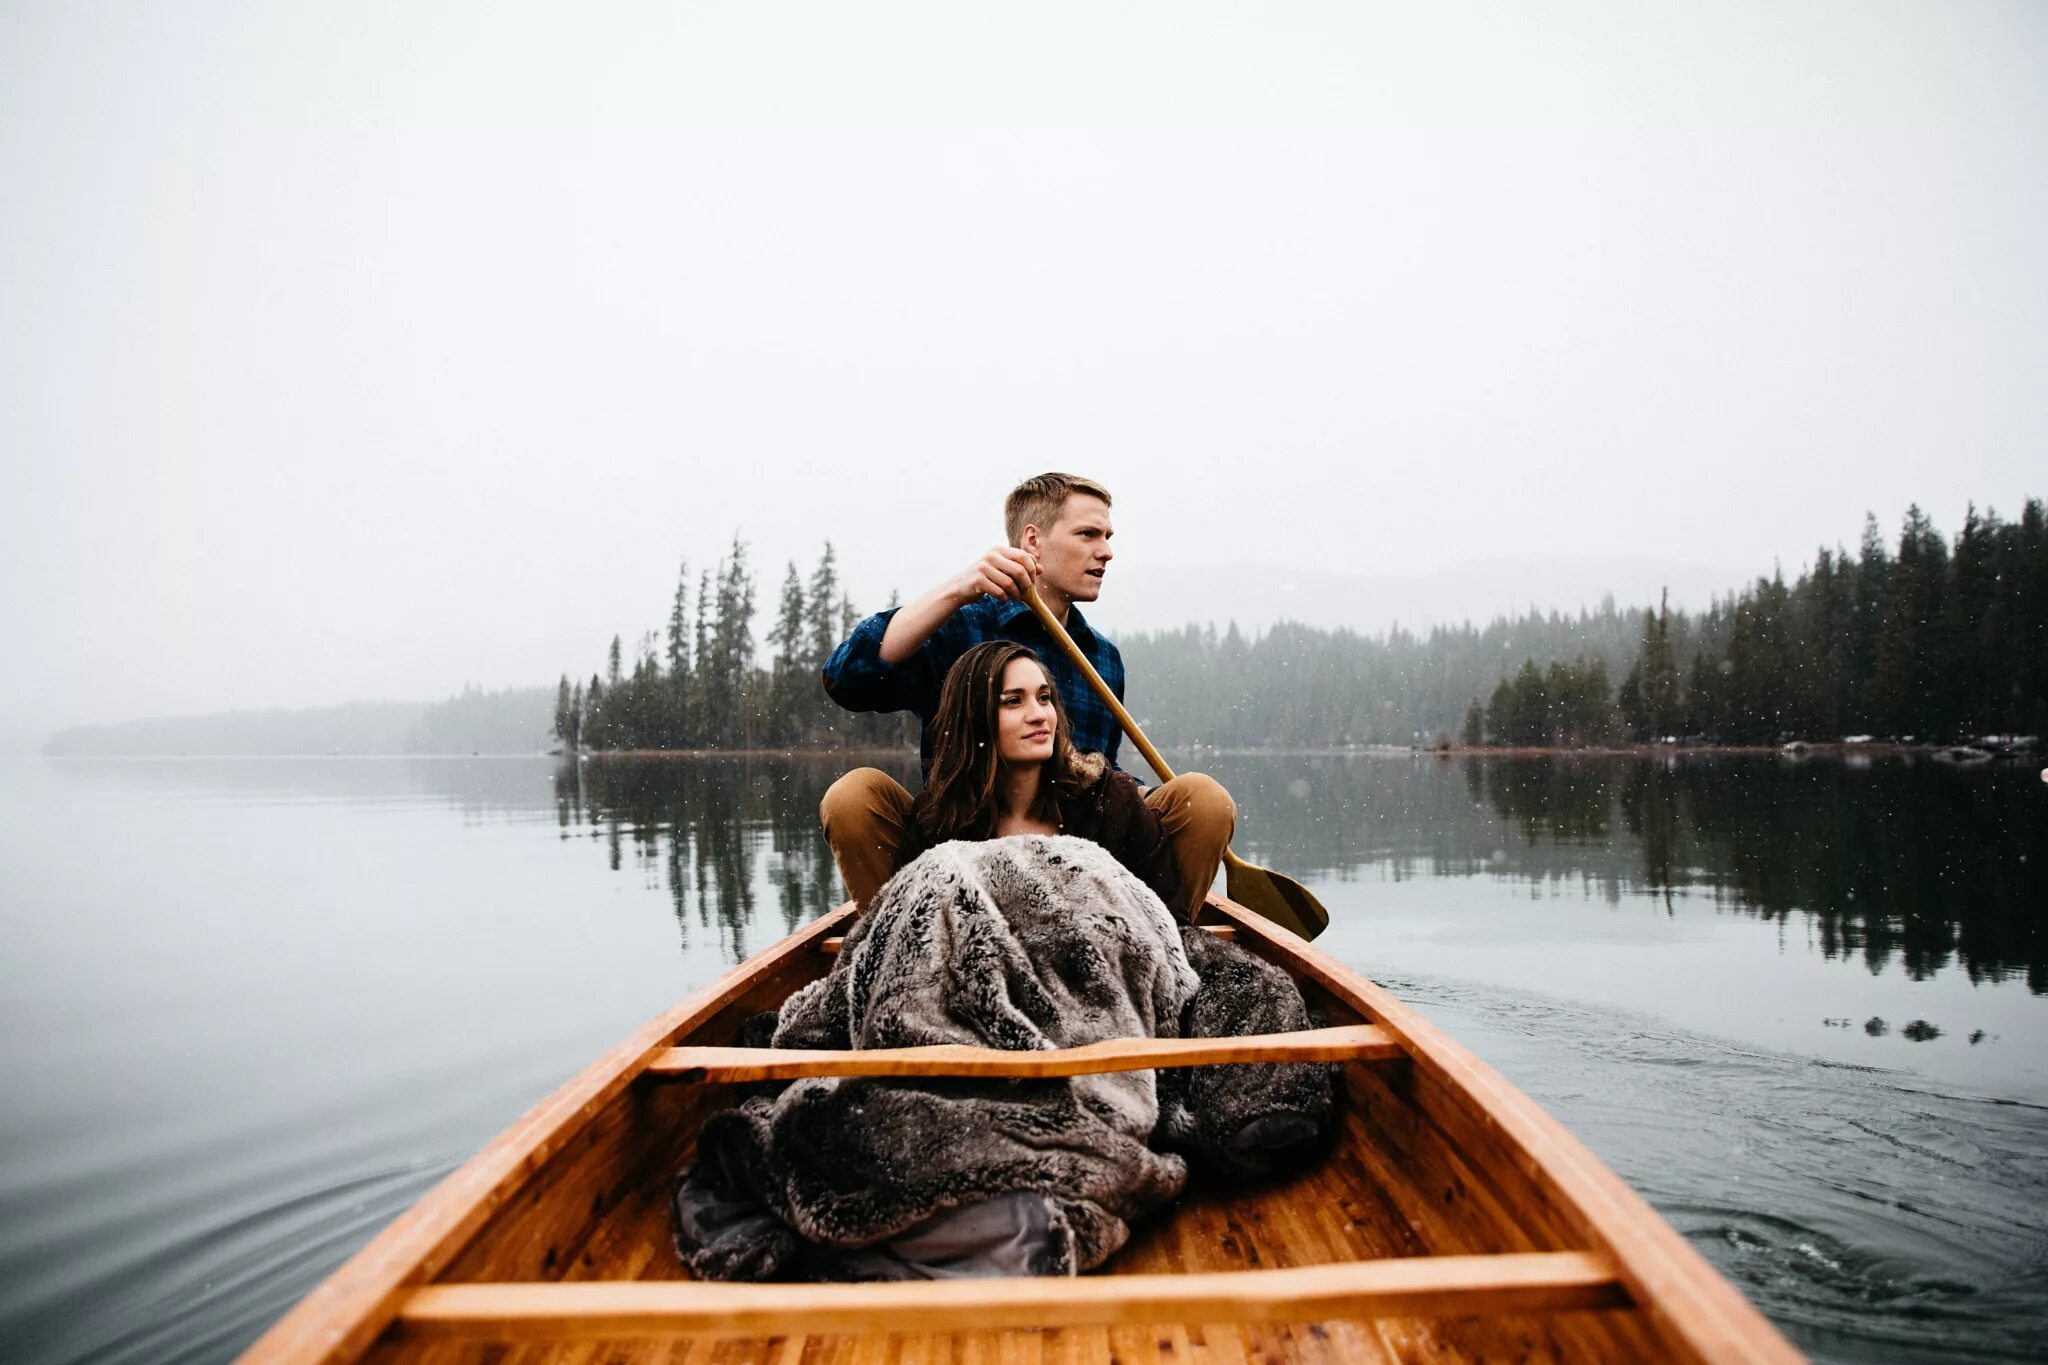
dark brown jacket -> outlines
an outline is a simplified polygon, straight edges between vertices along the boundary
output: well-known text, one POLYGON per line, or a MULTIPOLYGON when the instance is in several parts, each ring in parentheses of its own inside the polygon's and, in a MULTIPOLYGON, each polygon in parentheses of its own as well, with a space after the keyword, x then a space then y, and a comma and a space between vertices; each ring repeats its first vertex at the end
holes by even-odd
MULTIPOLYGON (((1185 921, 1182 878, 1157 814, 1145 804, 1143 792, 1134 779, 1122 771, 1107 767, 1093 783, 1075 794, 1056 789, 1060 833, 1085 838, 1104 846, 1118 861, 1157 894, 1177 920, 1185 921)), ((922 793, 913 801, 905 863, 933 846, 921 830, 921 817, 928 804, 922 793)))

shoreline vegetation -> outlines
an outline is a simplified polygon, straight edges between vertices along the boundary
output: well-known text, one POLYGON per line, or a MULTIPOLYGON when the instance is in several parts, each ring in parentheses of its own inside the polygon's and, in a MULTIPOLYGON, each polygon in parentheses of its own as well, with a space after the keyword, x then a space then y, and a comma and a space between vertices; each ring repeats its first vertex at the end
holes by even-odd
MULTIPOLYGON (((1282 621, 1248 639, 1234 623, 1117 636, 1134 688, 1128 701, 1147 730, 1219 746, 1290 750, 1384 744, 1558 750, 1601 748, 1682 736, 1687 745, 1760 747, 1857 737, 1954 742, 2048 731, 2048 511, 2033 497, 2016 523, 1970 505, 1952 546, 1916 504, 1905 514, 1894 551, 1868 514, 1857 553, 1824 545, 1791 585, 1778 568, 1694 614, 1669 607, 1618 609, 1610 595, 1597 611, 1530 613, 1490 623, 1370 636, 1282 621)), ((692 607, 688 561, 679 573, 666 632, 643 633, 629 671, 621 637, 612 637, 605 674, 558 682, 553 733, 571 751, 859 746, 909 738, 907 718, 839 712, 817 684, 819 670, 861 617, 840 586, 830 542, 807 580, 787 563, 767 666, 757 662, 752 633, 755 590, 744 541, 736 536, 715 570, 699 573, 692 607)))
MULTIPOLYGON (((1783 745, 1698 742, 1664 744, 1635 742, 1585 746, 1420 744, 1375 744, 1336 746, 1226 746, 1166 743, 1158 746, 1163 753, 1201 756, 1338 758, 1376 756, 1386 758, 1642 758, 1772 756, 1798 759, 1953 755, 1970 745, 1875 740, 1863 743, 1794 741, 1783 745)), ((260 753, 195 750, 175 753, 64 753, 45 756, 84 759, 368 758, 391 759, 547 759, 592 761, 814 759, 915 763, 918 754, 914 745, 860 747, 822 745, 703 749, 512 750, 351 752, 343 753, 284 749, 260 753)), ((2020 744, 1982 750, 1986 757, 2032 760, 2039 737, 2019 735, 2020 744)))
MULTIPOLYGON (((1848 736, 1946 745, 2048 732, 2048 512, 2032 497, 2016 522, 1971 507, 1951 540, 1914 505, 1892 543, 1868 515, 1857 551, 1824 546, 1790 584, 1777 569, 1691 613, 1669 606, 1619 608, 1612 596, 1578 613, 1531 610, 1489 622, 1371 634, 1283 621, 1249 634, 1232 622, 1116 635, 1134 685, 1128 703, 1148 732, 1223 752, 1350 752, 1377 747, 1500 753, 1772 751, 1787 743, 1832 744, 1848 736)), ((831 543, 807 576, 787 563, 763 657, 754 633, 757 591, 746 542, 737 535, 710 571, 680 567, 665 627, 644 632, 631 651, 613 634, 603 670, 547 688, 476 689, 431 705, 380 703, 76 727, 51 737, 43 752, 57 756, 541 752, 553 743, 583 753, 892 752, 916 744, 914 717, 844 713, 822 693, 822 664, 863 616, 842 587, 831 543)))

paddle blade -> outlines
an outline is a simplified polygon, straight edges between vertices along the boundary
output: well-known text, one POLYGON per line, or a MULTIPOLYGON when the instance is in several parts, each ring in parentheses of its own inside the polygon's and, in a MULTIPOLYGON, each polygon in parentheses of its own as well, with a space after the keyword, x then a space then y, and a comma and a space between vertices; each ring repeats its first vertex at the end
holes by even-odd
POLYGON ((1328 926, 1329 916, 1318 900, 1296 881, 1277 872, 1232 858, 1225 863, 1229 899, 1307 940, 1315 938, 1328 926))

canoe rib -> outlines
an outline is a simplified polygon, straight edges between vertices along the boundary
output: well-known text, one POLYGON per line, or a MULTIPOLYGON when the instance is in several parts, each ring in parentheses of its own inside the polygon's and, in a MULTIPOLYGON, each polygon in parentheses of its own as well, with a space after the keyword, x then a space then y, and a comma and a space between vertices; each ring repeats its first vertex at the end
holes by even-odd
POLYGON ((487 1339, 502 1342, 618 1339, 637 1336, 791 1336, 873 1332, 880 1323, 896 1334, 1186 1322, 1310 1322, 1339 1319, 1584 1310, 1624 1307, 1630 1302, 1610 1258, 1594 1252, 1559 1252, 1403 1258, 1269 1270, 1065 1278, 1016 1278, 875 1284, 748 1285, 683 1282, 604 1282, 447 1285, 418 1289, 400 1306, 397 1328, 406 1337, 487 1339))
POLYGON ((1352 1025, 1288 1033, 1217 1038, 1116 1039, 1072 1048, 1037 1051, 1006 1051, 960 1045, 842 1051, 811 1051, 698 1046, 670 1048, 647 1066, 648 1076, 681 1081, 743 1082, 829 1076, 984 1077, 1050 1078, 1144 1069, 1272 1062, 1388 1061, 1405 1055, 1401 1045, 1377 1025, 1352 1025))

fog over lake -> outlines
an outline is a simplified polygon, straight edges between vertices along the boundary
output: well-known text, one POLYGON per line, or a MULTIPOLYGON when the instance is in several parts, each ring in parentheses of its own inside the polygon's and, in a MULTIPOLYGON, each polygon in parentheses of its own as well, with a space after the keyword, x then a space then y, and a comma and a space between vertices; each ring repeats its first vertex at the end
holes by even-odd
POLYGON ((1915 501, 1952 532, 1972 500, 2015 516, 2048 442, 2037 377, 2048 343, 2046 25, 2035 4, 1406 5, 861 6, 621 5, 596 15, 531 4, 308 10, 213 0, 186 6, 9 4, 0 24, 0 445, 8 496, 0 499, 0 738, 29 749, 59 725, 254 707, 443 698, 467 684, 535 686, 660 622, 681 557, 706 566, 738 529, 767 578, 834 539, 857 606, 917 593, 997 539, 1001 492, 1042 468, 1088 472, 1117 492, 1119 547, 1100 618, 1120 631, 1335 606, 1290 601, 1313 577, 1361 575, 1352 625, 1618 600, 1648 606, 1667 582, 1684 605, 1856 537, 1868 510, 1890 531, 1915 501), (1450 595, 1397 584, 1447 573, 1473 585, 1450 595))

